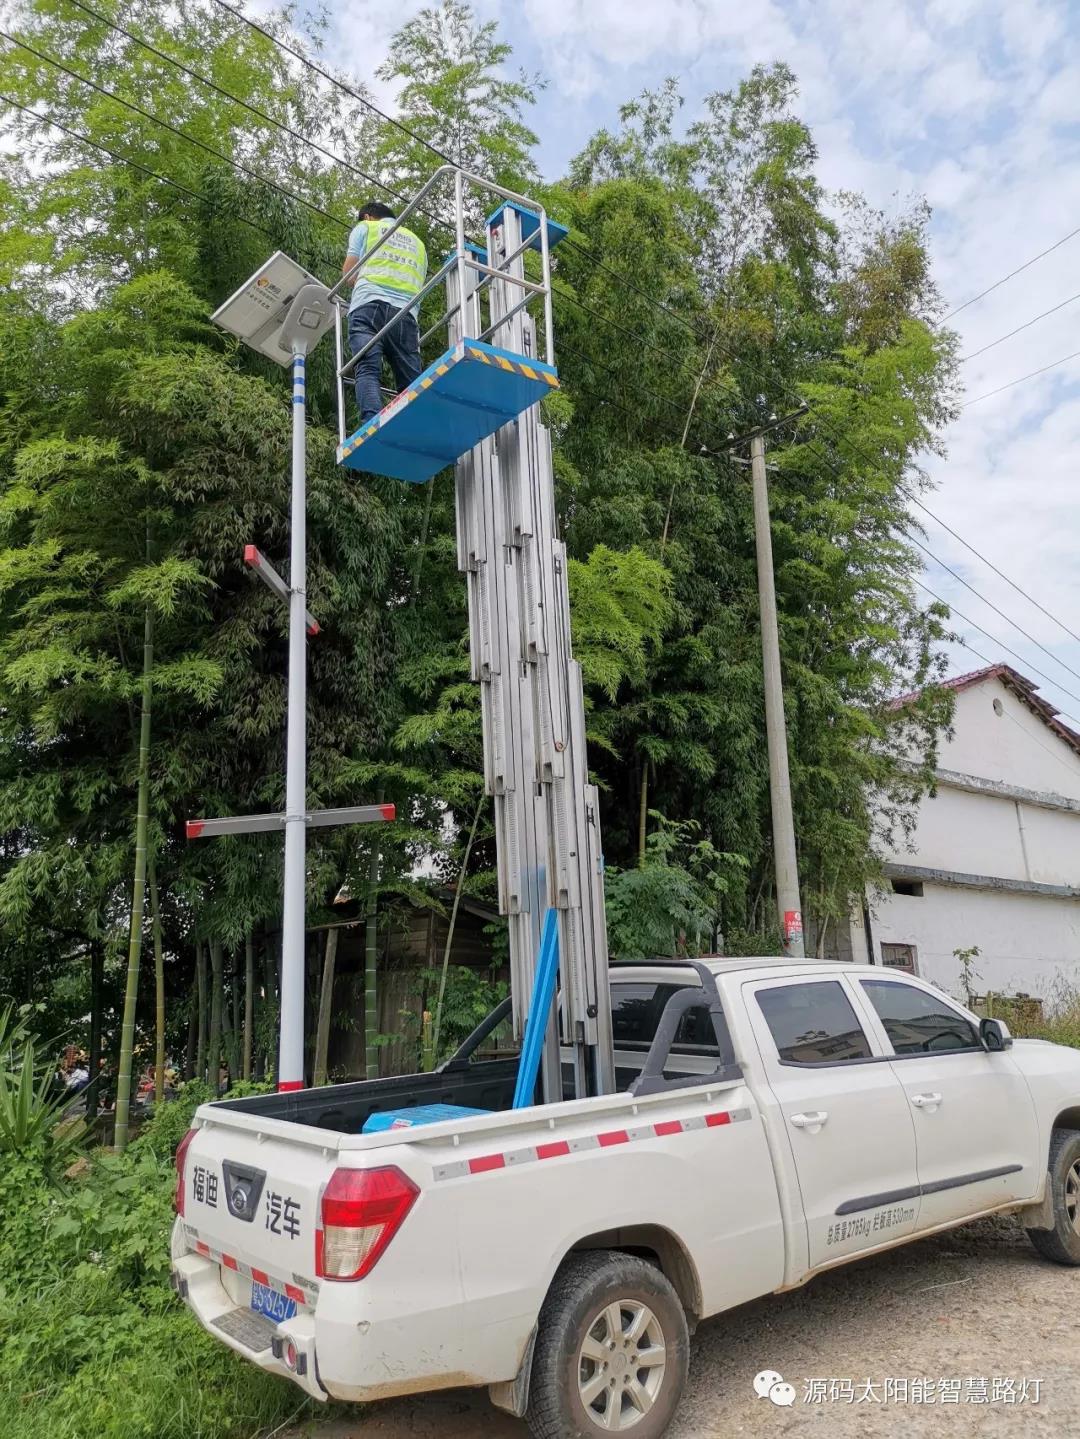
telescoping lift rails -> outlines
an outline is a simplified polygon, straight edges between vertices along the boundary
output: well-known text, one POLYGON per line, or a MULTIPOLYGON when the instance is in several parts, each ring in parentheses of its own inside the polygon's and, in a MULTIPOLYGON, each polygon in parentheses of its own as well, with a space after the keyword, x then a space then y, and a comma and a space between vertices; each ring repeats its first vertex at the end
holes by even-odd
MULTIPOLYGON (((551 445, 537 402, 559 384, 554 362, 550 252, 566 233, 532 200, 448 164, 436 171, 349 275, 348 285, 429 196, 451 192, 455 246, 423 286, 417 302, 442 289, 446 307, 421 341, 446 330, 448 347, 408 388, 353 434, 346 423, 346 391, 358 360, 405 316, 402 309, 362 350, 345 361, 342 336, 344 279, 330 289, 303 271, 299 281, 282 269, 301 270, 284 256, 275 256, 214 317, 262 352, 293 366, 302 418, 304 357, 329 327, 335 330, 339 427, 338 461, 345 467, 422 484, 452 462, 455 467, 458 565, 467 578, 472 678, 481 686, 485 785, 494 802, 500 910, 508 919, 514 1031, 537 1063, 545 1103, 565 1097, 560 1048, 572 1055, 572 1091, 577 1098, 614 1091, 614 1074, 598 797, 588 780, 582 676, 572 654, 566 552, 557 534, 551 445), (489 209, 483 248, 466 238, 466 215, 489 209), (556 962, 560 1003, 551 1003, 556 962)), ((289 813, 266 818, 286 825, 286 948, 298 898, 289 906, 289 820, 293 818, 301 857, 305 824, 390 817, 376 809, 306 816, 294 740, 303 722, 292 710, 304 698, 292 674, 314 623, 304 607, 303 494, 297 495, 297 436, 294 428, 292 584, 285 584, 254 549, 247 563, 290 603, 289 813)), ((285 1065, 285 959, 283 954, 282 1069, 285 1065)), ((220 821, 206 824, 202 832, 228 832, 220 821)), ((302 980, 302 943, 296 966, 302 980)))

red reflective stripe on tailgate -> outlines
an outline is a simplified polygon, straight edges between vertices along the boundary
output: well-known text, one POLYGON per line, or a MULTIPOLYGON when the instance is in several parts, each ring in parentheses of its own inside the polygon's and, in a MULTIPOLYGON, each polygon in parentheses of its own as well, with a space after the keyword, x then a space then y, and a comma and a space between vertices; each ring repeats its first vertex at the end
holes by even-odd
POLYGON ((569 1143, 565 1141, 557 1141, 537 1146, 537 1159, 544 1159, 564 1156, 570 1153, 569 1143))
POLYGON ((233 1257, 223 1253, 222 1256, 222 1264, 227 1268, 234 1271, 238 1269, 238 1261, 233 1257))
POLYGON ((267 1273, 258 1269, 252 1268, 251 1273, 253 1280, 269 1288, 270 1282, 269 1277, 267 1273))
POLYGON ((675 1120, 656 1122, 653 1127, 654 1133, 658 1136, 664 1136, 683 1132, 683 1122, 675 1120))
POLYGON ((610 1132, 602 1133, 597 1136, 599 1147, 606 1147, 629 1142, 629 1137, 626 1131, 612 1131, 610 1132))
POLYGON ((706 1126, 713 1127, 729 1124, 731 1120, 731 1115, 727 1112, 719 1112, 706 1115, 706 1126))
POLYGON ((196 1241, 196 1251, 209 1258, 211 1251, 208 1245, 201 1241, 196 1241))
POLYGON ((306 1297, 303 1290, 294 1285, 286 1283, 284 1287, 286 1296, 300 1303, 306 1303, 306 1297))
POLYGON ((475 1174, 505 1168, 505 1157, 501 1154, 492 1154, 469 1160, 469 1172, 475 1174))

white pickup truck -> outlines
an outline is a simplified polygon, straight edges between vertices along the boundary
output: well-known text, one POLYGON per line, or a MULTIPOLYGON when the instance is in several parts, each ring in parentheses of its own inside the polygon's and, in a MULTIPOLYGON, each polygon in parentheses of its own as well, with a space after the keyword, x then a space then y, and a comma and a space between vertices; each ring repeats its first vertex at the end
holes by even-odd
POLYGON ((207 1331, 265 1370, 288 1376, 315 1398, 363 1401, 456 1386, 487 1385, 494 1404, 528 1420, 537 1439, 583 1439, 631 1428, 638 1439, 662 1435, 678 1403, 687 1374, 689 1334, 700 1320, 762 1295, 801 1285, 819 1271, 990 1213, 1017 1209, 1039 1254, 1058 1263, 1080 1265, 1080 1053, 1041 1041, 1011 1041, 1004 1023, 978 1019, 927 983, 882 968, 761 958, 614 966, 611 985, 619 1093, 511 1111, 516 1058, 483 1058, 483 1040, 503 1016, 499 1010, 438 1073, 206 1104, 178 1151, 177 1218, 172 1239, 173 1285, 207 1331), (372 1113, 440 1102, 492 1111, 376 1133, 359 1132, 372 1113))

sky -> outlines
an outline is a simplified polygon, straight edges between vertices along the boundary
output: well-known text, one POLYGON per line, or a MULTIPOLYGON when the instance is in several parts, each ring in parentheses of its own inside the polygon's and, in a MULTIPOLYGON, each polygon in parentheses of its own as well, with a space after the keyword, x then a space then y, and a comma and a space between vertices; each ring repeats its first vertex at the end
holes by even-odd
MULTIPOLYGON (((542 173, 554 179, 597 127, 617 125, 619 105, 670 74, 681 80, 686 121, 696 118, 703 94, 732 87, 756 62, 786 61, 800 78, 799 115, 810 125, 819 150, 818 177, 828 190, 855 189, 889 213, 913 195, 924 195, 933 206, 932 257, 937 282, 951 309, 965 302, 1080 226, 1080 77, 1070 61, 1080 42, 1080 7, 1065 0, 655 0, 475 0, 478 15, 495 19, 514 48, 514 64, 543 74, 549 86, 528 120, 541 139, 538 157, 542 173)), ((965 408, 946 433, 947 459, 927 464, 938 489, 924 499, 932 511, 1051 613, 1045 614, 921 511, 928 547, 979 595, 930 560, 923 578, 930 589, 954 606, 953 625, 971 647, 950 647, 951 674, 1004 660, 1020 670, 1080 729, 1080 644, 1057 621, 1080 636, 1080 585, 1077 472, 1080 459, 1080 362, 1078 357, 965 408)), ((1076 295, 1076 299, 961 366, 968 402, 1080 350, 1080 240, 1080 233, 953 318, 966 356, 1076 295)), ((393 31, 421 8, 420 0, 335 0, 332 55, 393 111, 394 90, 374 78, 393 31)))

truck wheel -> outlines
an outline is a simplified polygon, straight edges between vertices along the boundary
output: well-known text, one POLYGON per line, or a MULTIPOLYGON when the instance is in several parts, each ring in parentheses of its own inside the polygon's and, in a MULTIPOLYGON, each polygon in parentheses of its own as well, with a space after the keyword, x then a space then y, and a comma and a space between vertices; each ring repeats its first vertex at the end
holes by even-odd
POLYGON ((635 1439, 657 1439, 666 1431, 683 1392, 688 1371, 689 1337, 686 1315, 674 1287, 657 1267, 643 1259, 615 1251, 591 1251, 573 1255, 558 1271, 541 1310, 533 1361, 527 1417, 534 1439, 591 1439, 613 1432, 631 1431, 635 1439))
POLYGON ((1048 1166, 1048 1180, 1055 1224, 1052 1230, 1028 1229, 1027 1233, 1036 1250, 1045 1258, 1062 1265, 1080 1266, 1080 1131, 1065 1129, 1053 1129, 1051 1139, 1048 1166))

